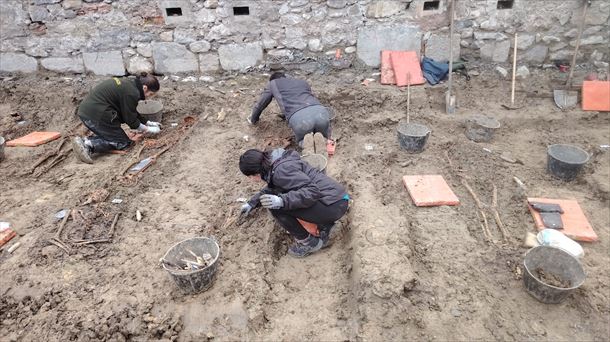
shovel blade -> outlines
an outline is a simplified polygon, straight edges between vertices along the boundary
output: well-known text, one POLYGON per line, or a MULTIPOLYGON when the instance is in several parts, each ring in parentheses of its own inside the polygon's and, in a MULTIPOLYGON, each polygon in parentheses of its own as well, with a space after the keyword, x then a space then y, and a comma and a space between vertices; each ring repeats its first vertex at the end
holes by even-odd
POLYGON ((562 90, 554 90, 553 95, 554 101, 557 106, 561 109, 568 109, 572 108, 576 106, 578 101, 578 94, 576 91, 562 90))
POLYGON ((455 95, 451 95, 450 92, 446 92, 445 95, 446 113, 449 114, 454 114, 455 112, 455 105, 456 100, 455 95))

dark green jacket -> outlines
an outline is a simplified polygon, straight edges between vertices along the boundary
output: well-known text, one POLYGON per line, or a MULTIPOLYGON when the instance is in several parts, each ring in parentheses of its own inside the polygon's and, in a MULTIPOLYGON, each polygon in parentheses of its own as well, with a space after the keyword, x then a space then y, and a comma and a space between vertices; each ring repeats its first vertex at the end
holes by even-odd
POLYGON ((130 128, 135 129, 139 127, 140 123, 145 124, 146 120, 137 113, 136 108, 139 100, 144 100, 144 95, 141 84, 137 79, 119 78, 113 78, 102 82, 93 88, 87 96, 81 103, 78 110, 78 115, 82 118, 94 121, 100 121, 111 124, 119 125, 123 123, 127 124, 130 128))

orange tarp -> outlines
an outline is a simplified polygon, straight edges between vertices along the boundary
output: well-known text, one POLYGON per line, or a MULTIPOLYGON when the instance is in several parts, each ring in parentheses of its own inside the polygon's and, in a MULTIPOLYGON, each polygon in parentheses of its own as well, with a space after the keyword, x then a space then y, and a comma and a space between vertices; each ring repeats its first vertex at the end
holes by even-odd
POLYGON ((416 206, 431 206, 454 205, 459 205, 459 200, 441 175, 405 175, 403 178, 403 182, 416 206))
MULTIPOLYGON (((581 208, 576 200, 549 199, 547 198, 528 198, 528 202, 536 202, 552 204, 558 204, 564 212, 561 216, 564 228, 559 230, 561 232, 573 239, 580 241, 595 241, 599 238, 591 226, 581 208)), ((541 230, 546 228, 539 213, 530 206, 528 205, 531 213, 534 218, 537 229, 541 230)))
POLYGON ((582 88, 582 110, 603 111, 610 111, 610 81, 584 81, 582 88))
POLYGON ((44 144, 59 138, 62 134, 58 132, 33 132, 29 134, 20 138, 15 139, 7 142, 6 145, 11 147, 20 146, 33 147, 44 144))

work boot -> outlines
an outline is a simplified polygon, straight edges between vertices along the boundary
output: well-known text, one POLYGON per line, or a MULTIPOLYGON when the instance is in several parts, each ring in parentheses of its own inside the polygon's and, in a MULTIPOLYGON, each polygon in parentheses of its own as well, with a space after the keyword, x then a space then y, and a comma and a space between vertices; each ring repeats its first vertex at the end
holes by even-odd
POLYGON ((327 158, 328 158, 327 147, 326 148, 327 143, 327 139, 323 136, 323 134, 318 132, 314 134, 314 149, 316 154, 318 154, 322 155, 327 158))
POLYGON ((288 250, 288 254, 294 257, 298 258, 302 258, 307 256, 321 249, 323 245, 323 240, 317 237, 310 235, 306 239, 300 240, 296 240, 294 244, 290 246, 288 250))
POLYGON ((85 143, 82 138, 77 136, 72 139, 72 149, 75 154, 76 157, 83 162, 89 164, 93 164, 93 159, 92 161, 90 149, 85 143))
POLYGON ((315 153, 314 142, 314 137, 313 133, 309 133, 304 136, 303 141, 302 151, 302 155, 306 155, 313 154, 315 153))

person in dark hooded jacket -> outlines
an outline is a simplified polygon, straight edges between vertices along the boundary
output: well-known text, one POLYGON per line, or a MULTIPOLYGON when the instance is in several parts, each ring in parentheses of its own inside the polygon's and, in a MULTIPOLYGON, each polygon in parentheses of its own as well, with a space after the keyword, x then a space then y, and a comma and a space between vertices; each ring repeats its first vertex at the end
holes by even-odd
POLYGON ((102 82, 94 87, 78 107, 78 115, 85 126, 94 133, 94 136, 82 138, 77 136, 73 138, 72 145, 77 158, 86 163, 93 163, 91 153, 106 153, 112 150, 122 150, 130 146, 133 142, 122 129, 121 124, 127 124, 130 128, 149 134, 158 134, 160 130, 160 123, 145 120, 136 110, 139 101, 153 96, 160 88, 159 82, 154 75, 143 73, 134 78, 113 78, 102 82))
POLYGON ((240 157, 239 166, 243 174, 257 180, 264 180, 268 185, 242 206, 241 213, 247 216, 253 208, 260 206, 267 208, 280 225, 295 238, 296 242, 289 248, 288 253, 296 257, 304 257, 328 245, 330 232, 334 225, 346 212, 348 208, 349 196, 344 187, 334 180, 302 160, 296 151, 280 149, 265 152, 255 149, 248 150, 240 157), (309 233, 298 219, 318 225, 319 237, 309 233))
POLYGON ((321 105, 319 101, 313 94, 310 86, 306 81, 285 76, 285 74, 280 72, 275 72, 270 77, 269 82, 265 88, 258 101, 254 106, 251 114, 246 121, 252 125, 256 124, 259 120, 263 110, 267 107, 274 97, 282 113, 283 116, 294 133, 296 142, 302 147, 304 138, 308 133, 319 133, 328 140, 331 140, 331 135, 330 114, 327 108, 321 105))

